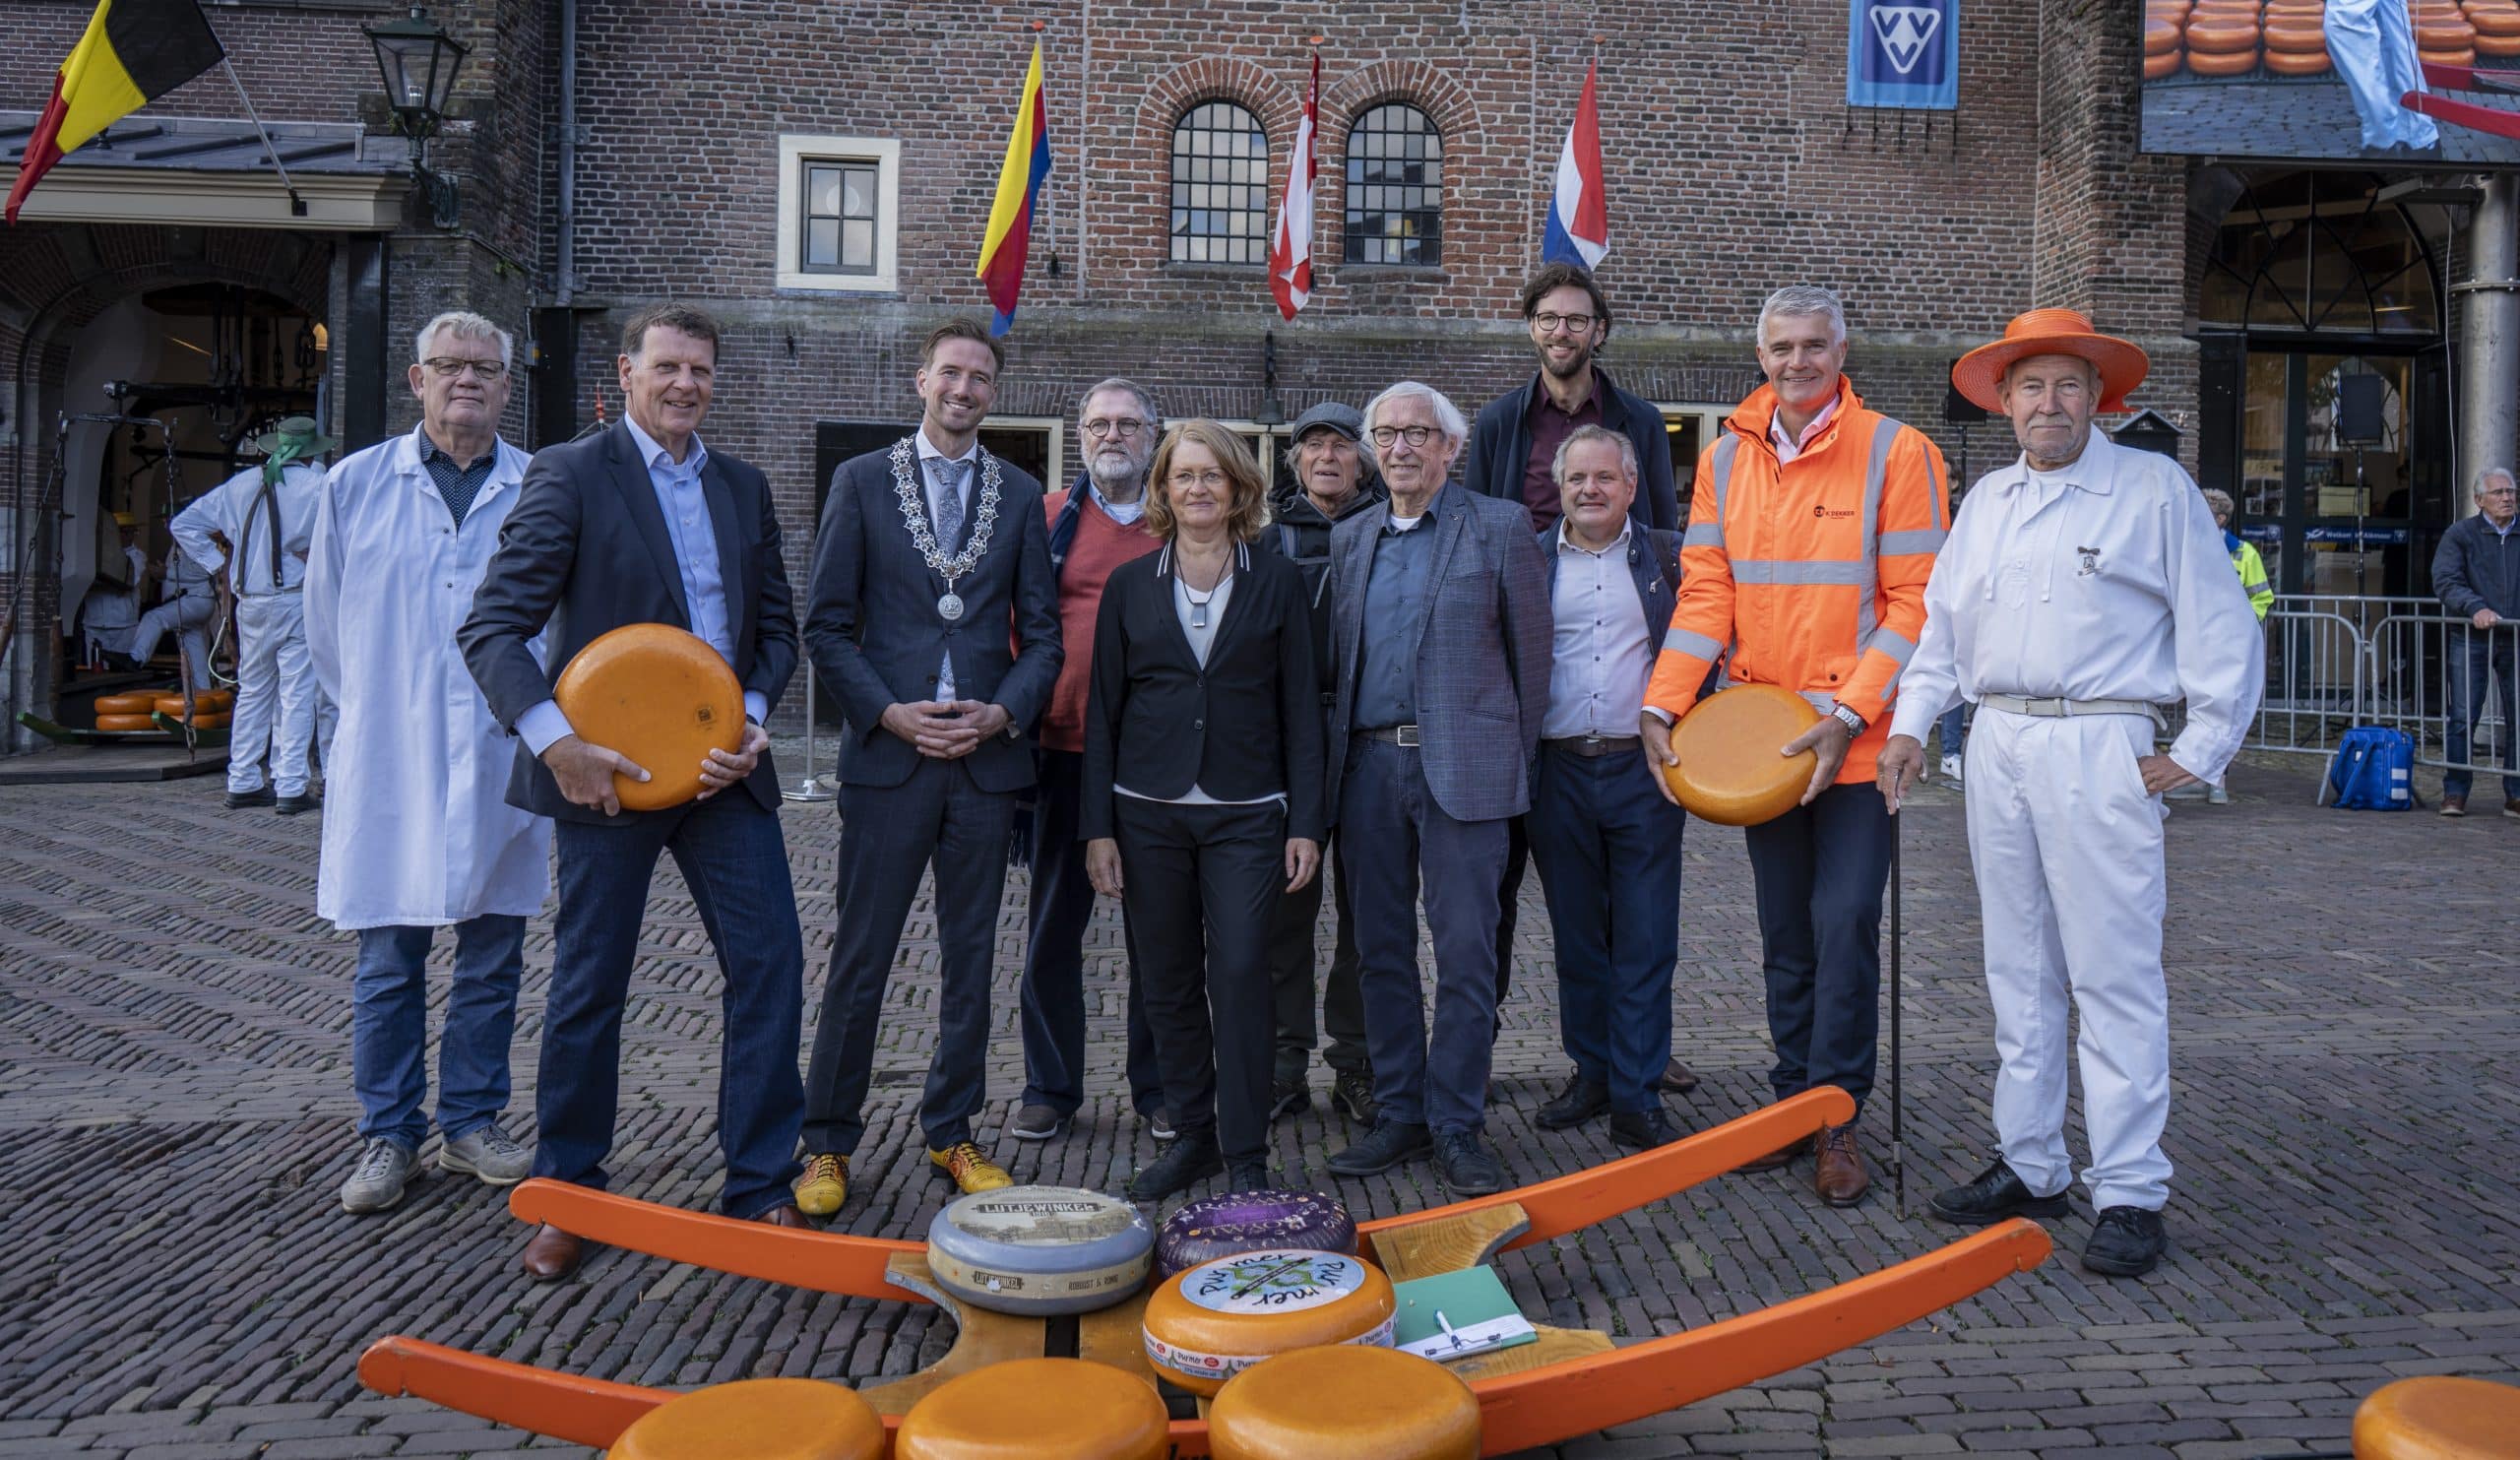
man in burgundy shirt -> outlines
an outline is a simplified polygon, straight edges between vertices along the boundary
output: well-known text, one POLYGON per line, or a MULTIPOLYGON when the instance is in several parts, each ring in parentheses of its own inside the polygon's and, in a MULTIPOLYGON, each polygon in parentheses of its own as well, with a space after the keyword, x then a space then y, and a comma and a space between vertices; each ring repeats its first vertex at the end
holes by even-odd
MULTIPOLYGON (((1009 1133, 1019 1140, 1045 1141, 1060 1135, 1084 1100, 1086 1064, 1082 944, 1095 900, 1078 832, 1086 710, 1096 627, 1103 587, 1113 568, 1164 545, 1143 529, 1145 483, 1163 422, 1146 388, 1116 376, 1091 387, 1080 403, 1077 438, 1087 469, 1074 485, 1044 497, 1065 659, 1036 737, 1039 771, 1030 847, 1029 935, 1019 996, 1026 1080, 1022 1102, 1009 1133)), ((1132 941, 1127 1002, 1126 1071, 1133 1105, 1156 1140, 1173 1137, 1141 1000, 1132 941)))

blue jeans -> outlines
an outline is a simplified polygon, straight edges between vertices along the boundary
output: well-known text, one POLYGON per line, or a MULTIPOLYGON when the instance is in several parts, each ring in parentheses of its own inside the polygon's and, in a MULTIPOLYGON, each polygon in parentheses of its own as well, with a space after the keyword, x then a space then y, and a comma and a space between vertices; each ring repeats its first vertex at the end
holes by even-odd
MULTIPOLYGON (((2447 645, 2448 720, 2445 759, 2454 762, 2469 762, 2471 739, 2484 712, 2488 692, 2497 700, 2502 723, 2500 742, 2505 800, 2520 798, 2520 720, 2515 720, 2515 658, 2520 658, 2520 625, 2507 624, 2485 632, 2469 626, 2454 626, 2447 645)), ((2444 773, 2444 796, 2467 796, 2473 784, 2473 771, 2452 768, 2444 773)))
POLYGON ((1770 1080, 1779 1100, 1820 1085, 1836 1085, 1854 1098, 1859 1112, 1875 1078, 1880 961, 1879 925, 1895 825, 1877 789, 1869 784, 1839 784, 1812 801, 1745 832, 1762 941, 1767 1009, 1776 1057, 1770 1080))
POLYGON ((656 862, 662 852, 672 854, 716 952, 723 978, 717 1130, 726 1171, 720 1206, 728 1215, 747 1219, 788 1199, 803 1106, 797 1063, 801 1031, 801 937, 779 818, 738 787, 706 800, 604 824, 555 822, 558 897, 553 969, 540 1054, 536 1111, 538 1137, 533 1174, 602 1189, 617 1107, 622 1018, 656 862))
POLYGON ((1553 926, 1564 1047, 1580 1076, 1607 1084, 1613 1111, 1660 1110, 1660 1079, 1672 1052, 1671 986, 1677 952, 1684 814, 1657 792, 1642 749, 1590 758, 1544 741, 1527 834, 1553 926))
MULTIPOLYGON (((352 1078, 362 1111, 357 1129, 362 1138, 383 1137, 414 1151, 428 1133, 422 1108, 427 1093, 425 962, 435 929, 429 926, 391 925, 360 929, 353 984, 352 1078)), ((437 1128, 450 1141, 488 1124, 504 1111, 510 1095, 510 1060, 526 918, 484 914, 454 925, 456 951, 440 1043, 437 1128)))
POLYGON ((1963 702, 1955 705, 1936 721, 1939 730, 1939 755, 1944 756, 1957 756, 1963 753, 1966 739, 1965 718, 1970 706, 1963 702))
POLYGON ((1348 888, 1355 896, 1357 944, 1370 1064, 1379 1113, 1384 1120, 1429 1125, 1442 1134, 1481 1131, 1495 1025, 1498 892, 1509 838, 1505 819, 1463 822, 1444 813, 1428 787, 1418 749, 1357 737, 1349 747, 1338 811, 1343 850, 1351 857, 1348 888), (1437 964, 1431 1039, 1417 959, 1420 882, 1437 964))

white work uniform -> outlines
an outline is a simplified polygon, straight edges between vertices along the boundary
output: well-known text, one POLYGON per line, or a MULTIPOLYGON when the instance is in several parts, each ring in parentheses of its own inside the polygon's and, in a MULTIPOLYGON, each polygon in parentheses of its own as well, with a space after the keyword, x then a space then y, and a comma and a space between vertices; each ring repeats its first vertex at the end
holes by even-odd
POLYGON ((317 673, 343 716, 329 767, 316 911, 343 929, 449 925, 486 915, 534 917, 547 896, 550 821, 505 803, 515 743, 492 716, 455 642, 516 500, 530 456, 500 440, 495 463, 458 526, 422 460, 429 447, 418 429, 348 456, 328 475, 315 518, 304 595, 307 636, 317 673))
POLYGON ((2322 16, 2323 35, 2336 72, 2347 87, 2359 119, 2361 145, 2368 151, 2397 146, 2428 150, 2438 143, 2438 128, 2432 118, 2404 106, 2403 95, 2426 91, 2406 0, 2327 0, 2322 16))
MULTIPOLYGON (((2082 1017, 2078 1051, 2093 1163, 2085 1173, 2096 1207, 2162 1208, 2172 1168, 2159 1147, 2169 1109, 2169 1026, 2161 948, 2166 902, 2162 797, 2145 792, 2137 760, 2154 752, 2155 722, 2141 712, 2045 718, 1982 703, 1966 747, 1967 825, 1982 906, 1984 961, 2001 1064, 1991 1107, 2002 1158, 2035 1195, 2059 1194, 2073 1178, 2065 1143, 2067 994, 2082 1017)), ((2263 687, 2263 639, 2199 489, 2172 458, 2111 444, 2095 431, 2079 460, 2056 474, 2033 475, 2021 460, 1983 478, 1966 497, 1928 583, 1923 636, 1900 682, 1892 731, 1919 740, 1951 704, 1989 695, 2187 705, 2186 725, 2169 753, 2189 774, 2217 783, 2244 738, 2263 687)))
POLYGON ((300 592, 316 504, 324 478, 323 468, 296 464, 285 468, 268 502, 264 497, 262 469, 258 464, 196 500, 171 522, 170 531, 184 555, 213 574, 225 568, 236 600, 238 684, 230 728, 227 787, 233 793, 254 792, 263 787, 267 752, 272 780, 283 797, 305 793, 308 772, 308 745, 316 730, 317 689, 305 646, 300 592), (278 506, 279 550, 276 572, 271 509, 278 506), (234 560, 212 540, 215 531, 234 548, 234 560))
POLYGON ((81 610, 81 626, 92 657, 99 649, 128 657, 132 651, 136 626, 140 620, 146 578, 147 555, 136 545, 125 545, 120 550, 127 564, 124 578, 130 587, 122 590, 109 590, 100 585, 90 590, 81 610))
POLYGON ((163 583, 162 602, 141 616, 130 651, 133 658, 144 663, 153 658, 165 633, 175 632, 189 667, 191 686, 197 691, 212 688, 208 631, 216 614, 216 599, 210 575, 177 550, 168 555, 163 583))

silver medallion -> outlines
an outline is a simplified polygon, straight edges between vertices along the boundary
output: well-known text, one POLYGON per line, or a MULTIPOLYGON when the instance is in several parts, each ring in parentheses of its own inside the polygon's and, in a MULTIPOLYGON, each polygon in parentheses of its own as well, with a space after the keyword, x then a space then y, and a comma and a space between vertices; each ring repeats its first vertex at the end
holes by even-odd
POLYGON ((958 620, 962 615, 966 606, 958 595, 949 592, 937 601, 937 608, 941 616, 949 622, 958 620))

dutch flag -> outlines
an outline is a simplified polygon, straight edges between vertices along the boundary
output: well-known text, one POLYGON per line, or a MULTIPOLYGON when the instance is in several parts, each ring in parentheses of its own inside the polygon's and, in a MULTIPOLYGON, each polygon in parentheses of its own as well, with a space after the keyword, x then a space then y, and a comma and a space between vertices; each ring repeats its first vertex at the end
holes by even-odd
POLYGON ((1603 178, 1596 91, 1597 61, 1588 71, 1576 114, 1563 146, 1556 170, 1553 195, 1546 222, 1543 249, 1544 261, 1572 263, 1592 271, 1606 253, 1606 201, 1603 178))

